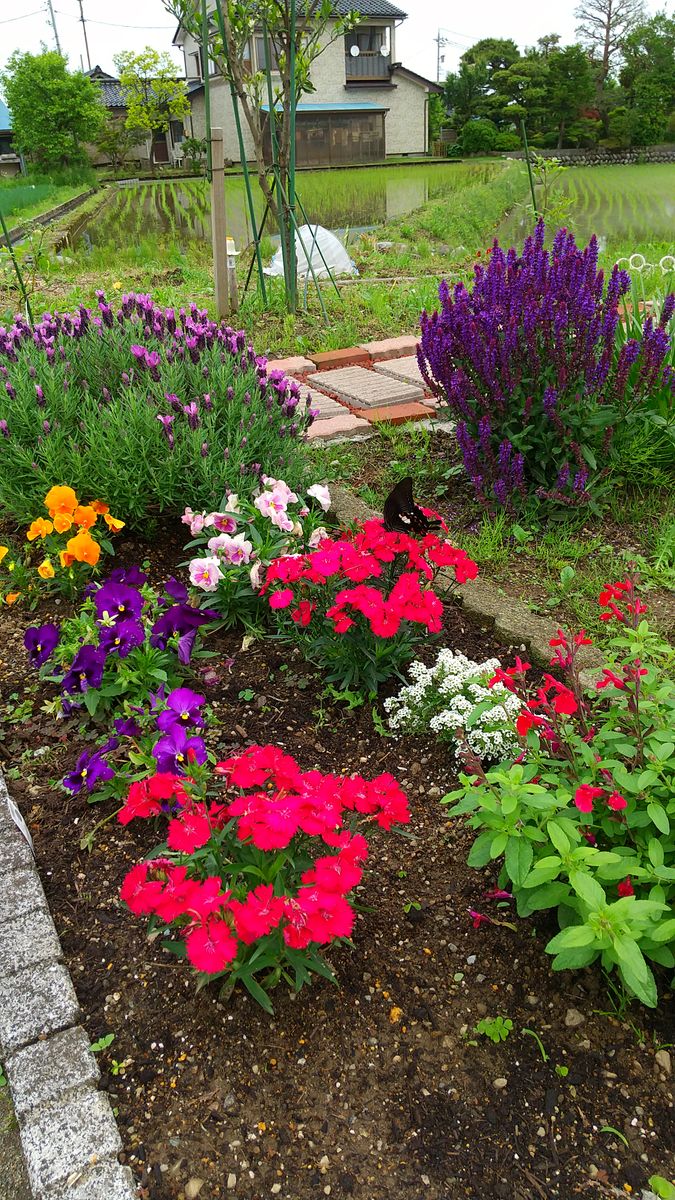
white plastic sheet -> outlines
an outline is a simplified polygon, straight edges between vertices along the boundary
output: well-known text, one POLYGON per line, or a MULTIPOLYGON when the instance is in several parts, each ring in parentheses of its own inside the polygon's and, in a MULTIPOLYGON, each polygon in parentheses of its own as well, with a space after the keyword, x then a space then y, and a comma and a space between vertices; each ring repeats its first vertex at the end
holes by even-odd
MULTIPOLYGON (((303 225, 295 235, 298 279, 304 279, 311 274, 308 264, 308 255, 316 278, 327 278, 330 271, 334 276, 347 275, 357 275, 358 271, 338 237, 328 229, 317 225, 313 226, 303 225)), ((264 269, 266 275, 283 277, 283 263, 281 246, 272 257, 270 266, 264 269)))

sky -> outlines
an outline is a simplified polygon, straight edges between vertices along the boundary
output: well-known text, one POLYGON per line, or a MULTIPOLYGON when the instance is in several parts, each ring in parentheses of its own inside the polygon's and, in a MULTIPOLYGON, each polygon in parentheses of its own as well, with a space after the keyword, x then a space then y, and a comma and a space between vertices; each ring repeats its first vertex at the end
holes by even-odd
MULTIPOLYGON (((468 8, 451 6, 444 0, 396 0, 397 5, 410 15, 397 32, 396 57, 411 69, 428 78, 436 79, 437 47, 434 39, 440 34, 446 43, 442 48, 441 79, 450 70, 454 70, 463 51, 480 38, 491 36, 513 38, 522 49, 535 43, 538 37, 551 32, 560 33, 563 44, 574 40, 575 19, 573 14, 578 0, 564 0, 552 11, 539 0, 517 0, 507 7, 502 0, 474 0, 468 8)), ((170 52, 180 66, 182 59, 170 45, 176 25, 159 0, 82 0, 92 63, 113 74, 113 55, 121 50, 140 49, 147 45, 170 52)), ((41 41, 54 49, 54 38, 47 14, 47 0, 0 0, 0 70, 15 49, 39 53, 41 41)), ((72 67, 87 66, 78 0, 52 0, 61 47, 72 67)), ((658 4, 650 3, 649 10, 654 12, 658 4)))

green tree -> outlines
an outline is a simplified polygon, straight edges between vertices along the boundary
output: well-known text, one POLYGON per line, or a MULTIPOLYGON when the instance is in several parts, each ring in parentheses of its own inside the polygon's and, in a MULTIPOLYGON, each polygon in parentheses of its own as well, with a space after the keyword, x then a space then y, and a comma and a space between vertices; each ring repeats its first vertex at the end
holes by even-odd
POLYGON ((447 120, 444 99, 441 95, 433 93, 429 95, 428 108, 428 138, 430 148, 440 138, 441 130, 447 120))
POLYGON ((95 142, 104 121, 104 112, 96 85, 81 72, 68 72, 66 58, 53 51, 45 51, 38 55, 16 51, 9 59, 0 79, 7 104, 12 114, 15 143, 39 168, 47 172, 60 167, 85 164, 88 160, 85 144, 95 142))
POLYGON ((490 107, 495 120, 502 124, 509 125, 524 119, 529 131, 541 130, 546 112, 546 100, 550 59, 546 60, 537 53, 530 56, 520 57, 507 68, 495 72, 493 80, 494 92, 490 99, 490 107))
POLYGON ((498 135, 497 127, 492 121, 480 118, 466 123, 461 132, 461 143, 463 151, 468 154, 477 153, 487 153, 495 148, 498 135))
POLYGON ((147 46, 141 53, 126 51, 114 56, 115 67, 118 71, 127 109, 126 127, 130 130, 144 130, 148 137, 151 169, 154 173, 154 160, 152 150, 152 139, 156 133, 167 133, 171 119, 182 120, 190 111, 185 82, 177 78, 175 65, 167 53, 160 53, 147 46))
MULTIPOLYGON (((547 59, 548 73, 545 91, 545 102, 547 110, 547 124, 557 126, 558 134, 557 147, 562 148, 568 130, 573 123, 585 118, 584 110, 592 105, 595 95, 595 82, 593 70, 587 54, 579 44, 573 44, 552 53, 547 59)), ((578 131, 580 137, 589 136, 591 130, 581 126, 578 131)))
POLYGON ((489 76, 486 65, 461 62, 457 73, 448 74, 444 86, 445 99, 454 128, 459 129, 471 119, 479 115, 486 96, 489 76))
POLYGON ((463 54, 460 61, 467 64, 482 65, 487 69, 489 81, 495 72, 507 69, 520 58, 520 52, 515 42, 511 39, 486 38, 478 41, 463 54))
POLYGON ((125 162, 131 148, 143 139, 144 134, 142 130, 129 130, 121 119, 108 115, 107 119, 96 140, 95 144, 100 153, 108 158, 114 174, 118 171, 125 162))
POLYGON ((630 113, 628 129, 632 145, 653 145, 667 136, 670 118, 675 108, 675 20, 662 13, 634 28, 623 43, 624 64, 619 77, 626 96, 626 105, 630 113))

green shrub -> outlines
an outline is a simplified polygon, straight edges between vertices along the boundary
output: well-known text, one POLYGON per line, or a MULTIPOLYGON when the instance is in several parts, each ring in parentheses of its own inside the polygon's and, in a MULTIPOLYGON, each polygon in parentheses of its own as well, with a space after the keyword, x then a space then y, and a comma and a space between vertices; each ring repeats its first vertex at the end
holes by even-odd
POLYGON ((490 120, 480 118, 466 122, 461 131, 461 144, 465 153, 486 153, 495 149, 498 132, 496 125, 490 120))

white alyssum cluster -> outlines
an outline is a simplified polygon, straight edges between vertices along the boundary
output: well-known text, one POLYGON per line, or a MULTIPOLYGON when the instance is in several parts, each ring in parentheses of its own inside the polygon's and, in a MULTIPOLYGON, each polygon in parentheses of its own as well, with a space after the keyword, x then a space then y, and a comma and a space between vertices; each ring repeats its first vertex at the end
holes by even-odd
POLYGON ((384 705, 389 717, 389 727, 396 732, 417 733, 434 732, 450 742, 456 742, 456 729, 462 729, 470 747, 483 760, 499 761, 517 754, 520 748, 515 729, 515 722, 521 707, 520 701, 500 683, 491 688, 486 685, 500 664, 498 659, 491 659, 478 663, 447 648, 439 652, 436 663, 429 667, 416 659, 410 666, 409 673, 412 682, 402 688, 398 695, 385 700, 384 705))

